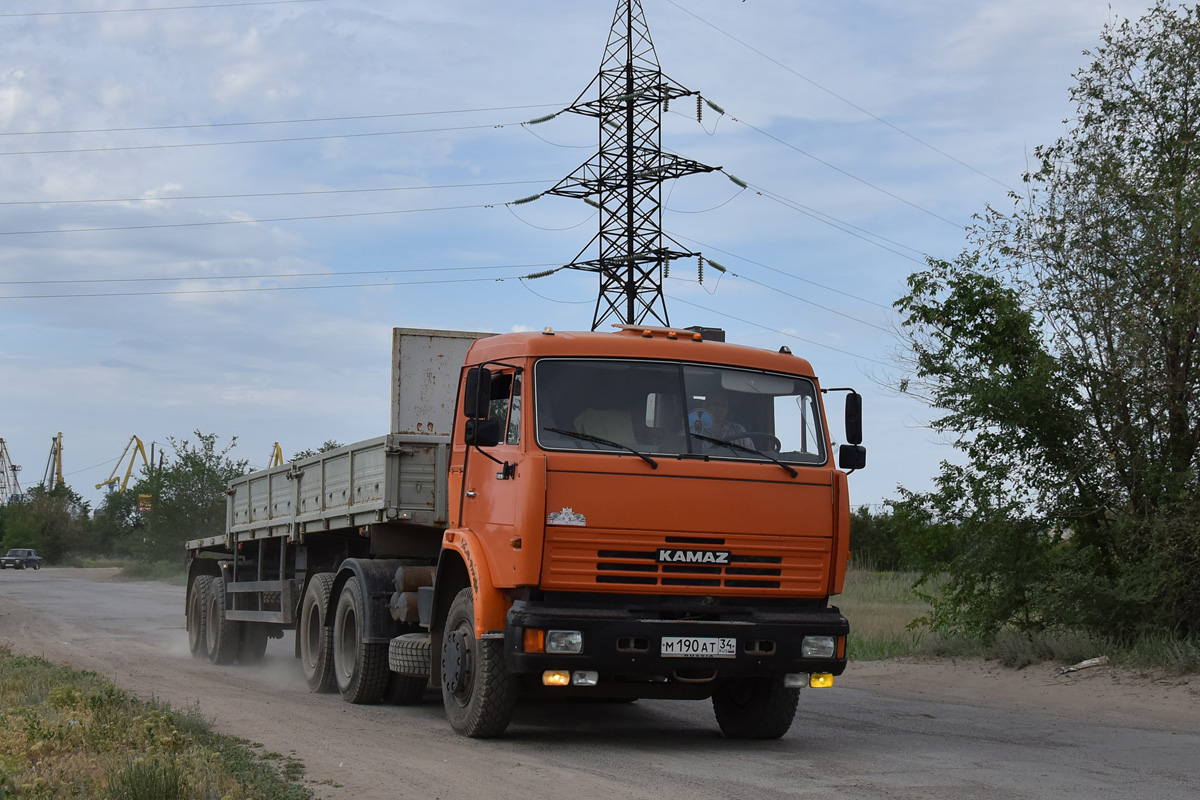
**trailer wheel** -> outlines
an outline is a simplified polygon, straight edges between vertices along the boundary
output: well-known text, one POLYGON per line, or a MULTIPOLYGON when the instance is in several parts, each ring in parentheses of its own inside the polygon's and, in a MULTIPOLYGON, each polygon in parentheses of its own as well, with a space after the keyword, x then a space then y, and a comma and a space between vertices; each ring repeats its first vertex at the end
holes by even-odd
POLYGON ((186 618, 189 646, 192 655, 197 658, 206 658, 208 654, 206 631, 207 602, 213 580, 212 575, 198 575, 192 582, 191 593, 188 600, 186 618))
POLYGON ((387 703, 395 705, 412 705, 421 701, 428 687, 429 682, 427 677, 418 677, 390 672, 382 699, 387 703))
POLYGON ((265 623, 242 623, 242 634, 239 645, 237 656, 238 663, 245 665, 252 665, 260 663, 264 658, 269 637, 269 629, 265 623))
POLYGON ((333 670, 338 688, 344 700, 357 704, 368 704, 378 702, 384 694, 389 675, 386 643, 369 643, 362 641, 366 619, 363 593, 358 577, 354 576, 345 583, 336 606, 333 629, 333 670))
POLYGON ((441 675, 443 702, 451 727, 460 734, 474 738, 489 738, 501 735, 509 724, 515 710, 517 695, 517 684, 506 668, 501 640, 476 640, 472 592, 468 587, 458 593, 448 611, 444 626, 441 653, 441 675))
POLYGON ((236 660, 242 636, 242 627, 241 622, 226 619, 226 590, 223 578, 213 577, 207 597, 205 627, 205 635, 208 659, 213 663, 220 665, 231 664, 236 660))
POLYGON ((336 687, 332 665, 333 629, 324 625, 326 612, 329 607, 330 590, 335 578, 334 573, 319 573, 313 575, 302 600, 299 618, 300 624, 298 632, 302 667, 310 692, 331 693, 336 687))
POLYGON ((779 739, 790 729, 798 706, 799 689, 784 687, 781 678, 740 678, 727 680, 714 694, 712 700, 718 723, 723 734, 729 739, 779 739))

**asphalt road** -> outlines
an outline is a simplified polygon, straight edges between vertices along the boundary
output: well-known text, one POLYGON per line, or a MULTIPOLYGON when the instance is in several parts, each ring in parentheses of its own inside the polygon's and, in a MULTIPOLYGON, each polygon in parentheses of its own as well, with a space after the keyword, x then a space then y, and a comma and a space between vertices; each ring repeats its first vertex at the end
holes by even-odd
POLYGON ((292 656, 292 640, 272 641, 262 667, 215 667, 192 658, 187 651, 182 588, 158 584, 96 581, 97 571, 43 569, 37 572, 0 571, 0 645, 105 674, 127 689, 184 707, 194 704, 222 730, 301 758, 319 796, 327 798, 515 798, 568 797, 572 800, 631 798, 983 798, 1196 799, 1200 793, 1200 729, 1155 730, 1143 720, 1131 719, 1128 727, 1036 712, 994 708, 995 704, 892 697, 862 689, 805 690, 795 725, 783 740, 761 743, 734 742, 721 738, 708 702, 640 701, 634 704, 542 704, 520 708, 505 739, 470 741, 450 732, 435 694, 416 707, 350 706, 335 695, 310 695, 292 656))

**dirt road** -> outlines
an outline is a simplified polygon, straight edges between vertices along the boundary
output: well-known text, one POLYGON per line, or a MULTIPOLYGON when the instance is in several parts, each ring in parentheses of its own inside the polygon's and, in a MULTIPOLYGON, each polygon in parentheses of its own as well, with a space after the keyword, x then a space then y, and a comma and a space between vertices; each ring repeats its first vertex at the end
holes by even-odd
POLYGON ((546 704, 520 709, 505 739, 491 741, 464 740, 449 731, 436 695, 417 707, 350 706, 335 695, 310 695, 293 658, 291 638, 272 642, 262 667, 216 667, 189 656, 183 624, 183 588, 151 583, 114 583, 107 570, 0 571, 0 646, 99 672, 142 696, 153 695, 181 708, 196 704, 218 729, 301 758, 319 796, 331 800, 401 798, 519 800, 567 796, 575 800, 734 798, 1039 798, 1146 798, 1192 800, 1200 793, 1200 682, 1119 674, 1106 668, 1063 678, 1047 667, 1015 673, 978 664, 854 664, 833 690, 805 691, 794 729, 778 743, 733 742, 720 737, 708 703, 546 704))

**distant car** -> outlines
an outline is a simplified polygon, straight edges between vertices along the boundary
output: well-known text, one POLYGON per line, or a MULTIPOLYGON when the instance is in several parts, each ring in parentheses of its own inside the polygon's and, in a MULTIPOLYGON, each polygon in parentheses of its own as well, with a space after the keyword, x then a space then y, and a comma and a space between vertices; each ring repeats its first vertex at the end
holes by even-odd
POLYGON ((12 568, 15 569, 24 569, 31 566, 35 570, 40 569, 43 559, 32 549, 11 549, 6 555, 0 558, 0 569, 12 568))

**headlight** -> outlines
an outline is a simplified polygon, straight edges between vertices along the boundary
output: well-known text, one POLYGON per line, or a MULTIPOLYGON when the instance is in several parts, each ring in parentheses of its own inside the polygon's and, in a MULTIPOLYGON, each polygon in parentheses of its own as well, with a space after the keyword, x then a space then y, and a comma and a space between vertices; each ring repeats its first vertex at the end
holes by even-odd
POLYGON ((583 649, 583 635, 581 631, 565 630, 550 630, 546 632, 545 652, 552 654, 580 654, 583 649))
POLYGON ((835 656, 836 652, 836 636, 807 636, 802 639, 802 653, 804 657, 831 658, 835 656))

